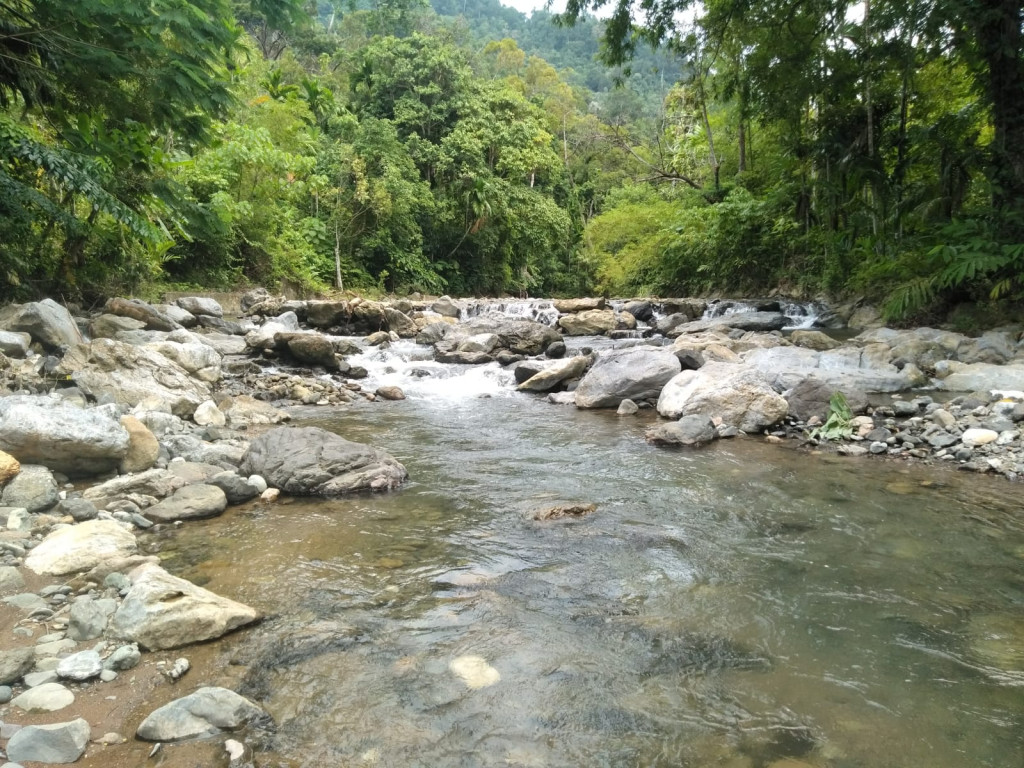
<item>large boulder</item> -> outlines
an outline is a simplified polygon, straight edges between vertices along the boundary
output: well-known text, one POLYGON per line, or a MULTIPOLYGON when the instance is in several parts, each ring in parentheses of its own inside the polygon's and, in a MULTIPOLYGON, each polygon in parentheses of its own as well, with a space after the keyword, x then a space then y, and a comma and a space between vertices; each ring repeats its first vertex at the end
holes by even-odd
POLYGON ((200 403, 210 398, 210 389, 206 383, 198 380, 176 362, 152 348, 139 347, 108 339, 99 339, 90 343, 77 345, 69 350, 57 368, 57 373, 70 376, 81 390, 96 397, 107 397, 118 403, 134 406, 149 398, 157 398, 167 403, 175 415, 188 418, 200 403))
POLYGON ((21 468, 20 463, 15 457, 3 451, 0 451, 0 489, 19 473, 21 468))
POLYGON ((985 363, 964 364, 960 363, 948 364, 944 373, 949 373, 937 382, 938 388, 947 391, 966 392, 983 391, 1024 390, 1024 364, 1000 365, 985 363))
MULTIPOLYGON (((828 415, 832 396, 838 391, 830 382, 815 375, 811 375, 801 381, 792 388, 783 393, 789 407, 789 415, 803 421, 816 417, 824 421, 828 415)), ((868 406, 867 396, 863 391, 854 388, 841 391, 853 413, 862 413, 868 406)))
POLYGON ((102 409, 80 409, 49 397, 13 396, 0 399, 0 449, 12 455, 23 463, 43 465, 73 477, 96 474, 116 469, 128 451, 130 443, 129 434, 110 413, 102 409))
POLYGON ((155 564, 143 564, 129 574, 132 586, 110 622, 108 633, 120 640, 136 642, 144 649, 153 650, 169 649, 217 638, 235 629, 257 621, 260 617, 255 609, 211 592, 170 574, 155 564))
POLYGON ((33 669, 35 661, 35 654, 32 647, 25 648, 15 648, 7 650, 0 650, 0 685, 9 685, 16 682, 33 669))
POLYGON ((92 338, 116 338, 123 332, 131 332, 145 329, 146 324, 142 321, 127 317, 105 313, 93 318, 89 325, 89 331, 92 338))
POLYGON ((285 352, 300 364, 314 366, 318 365, 332 372, 340 370, 334 347, 330 339, 318 333, 279 333, 275 335, 275 349, 285 352))
POLYGON ((373 447, 347 440, 337 435, 315 427, 297 428, 281 427, 269 431, 253 440, 241 463, 240 470, 241 475, 259 474, 270 484, 289 494, 331 496, 364 490, 379 491, 390 490, 402 484, 409 477, 406 469, 390 455, 373 447))
POLYGON ((148 427, 135 417, 130 415, 121 416, 120 423, 129 436, 129 447, 120 463, 119 470, 124 474, 142 472, 154 466, 159 456, 160 448, 157 438, 148 427))
POLYGON ((137 729, 136 736, 144 741, 171 742, 195 738, 214 736, 223 732, 236 730, 248 724, 268 719, 268 715, 257 704, 225 688, 203 687, 193 693, 164 705, 147 716, 137 729))
POLYGON ((580 311, 565 315, 559 319, 558 325, 567 336, 603 335, 608 331, 616 329, 618 325, 616 314, 612 309, 593 309, 580 311))
POLYGON ((575 404, 581 408, 616 408, 624 398, 635 401, 655 399, 667 382, 681 370, 680 360, 670 352, 642 346, 615 351, 601 355, 580 382, 575 392, 575 404))
POLYGON ((44 299, 43 301, 9 306, 0 311, 0 328, 9 331, 26 333, 48 350, 59 351, 84 341, 77 325, 66 308, 51 299, 44 299))
POLYGON ((924 383, 910 374, 917 368, 907 364, 902 371, 889 362, 890 350, 886 344, 872 343, 861 347, 845 346, 821 352, 796 346, 753 349, 743 354, 744 363, 763 372, 774 387, 780 391, 791 389, 808 376, 814 375, 834 390, 846 391, 859 390, 868 393, 889 393, 902 391, 924 383))
POLYGON ((130 318, 145 324, 145 328, 149 330, 170 332, 182 327, 179 323, 175 322, 148 303, 138 299, 110 298, 104 306, 104 313, 130 318))
POLYGON ((520 383, 517 389, 521 391, 545 392, 554 388, 567 379, 577 378, 583 375, 593 361, 593 357, 581 355, 563 359, 546 366, 536 373, 520 383))
POLYGON ((50 764, 66 764, 76 762, 84 753, 91 735, 91 727, 85 719, 79 718, 74 721, 44 725, 26 725, 12 735, 7 745, 7 757, 12 763, 31 762, 50 764))
POLYGON ((176 301, 177 306, 196 316, 204 316, 223 317, 224 313, 223 309, 217 301, 211 298, 205 297, 180 297, 176 301))
POLYGON ((562 335, 548 326, 532 320, 518 320, 492 316, 477 318, 462 326, 456 327, 456 332, 465 328, 465 335, 492 333, 498 336, 502 347, 514 353, 528 355, 540 355, 553 343, 562 340, 562 335))
POLYGON ((298 317, 294 312, 288 311, 271 320, 266 322, 258 328, 251 330, 245 334, 245 342, 248 348, 255 351, 260 351, 274 348, 276 344, 276 335, 282 333, 294 333, 300 330, 298 317))
POLYGON ((154 349, 165 357, 175 362, 184 370, 199 380, 209 383, 215 383, 221 379, 221 354, 211 346, 198 342, 179 343, 170 340, 153 345, 154 349))
POLYGON ((45 537, 27 556, 24 565, 37 574, 59 576, 88 570, 110 559, 133 555, 137 549, 136 537, 121 524, 112 520, 91 520, 75 525, 58 528, 45 537))
POLYGON ((409 316, 395 308, 385 306, 383 310, 390 331, 397 333, 402 338, 412 338, 416 336, 419 330, 416 324, 409 316))
POLYGON ((755 432, 778 423, 788 414, 787 401, 773 389, 765 375, 754 367, 725 363, 709 363, 698 370, 682 371, 665 386, 658 401, 657 409, 662 416, 674 419, 693 414, 720 418, 723 424, 736 427, 746 432, 755 432))

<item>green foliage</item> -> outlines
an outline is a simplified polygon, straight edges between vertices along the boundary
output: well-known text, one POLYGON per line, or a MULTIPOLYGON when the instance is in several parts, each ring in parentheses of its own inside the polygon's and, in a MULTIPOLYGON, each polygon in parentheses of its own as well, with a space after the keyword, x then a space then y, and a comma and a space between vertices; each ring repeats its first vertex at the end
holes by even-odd
POLYGON ((829 410, 825 421, 821 426, 814 429, 808 434, 810 438, 828 441, 836 441, 848 439, 852 436, 853 432, 852 422, 853 416, 847 400, 841 392, 837 391, 830 398, 829 410))

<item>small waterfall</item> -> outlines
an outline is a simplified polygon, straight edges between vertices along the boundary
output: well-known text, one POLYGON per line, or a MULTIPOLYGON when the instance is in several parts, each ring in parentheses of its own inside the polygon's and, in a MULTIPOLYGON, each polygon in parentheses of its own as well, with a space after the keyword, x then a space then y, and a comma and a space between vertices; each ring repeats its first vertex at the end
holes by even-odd
POLYGON ((828 309, 819 302, 795 302, 780 300, 746 301, 733 300, 710 302, 703 316, 702 320, 710 320, 740 314, 755 312, 777 312, 782 314, 789 320, 784 330, 806 329, 814 327, 817 320, 828 309))
POLYGON ((560 314, 550 300, 540 299, 528 300, 499 300, 474 302, 463 306, 460 319, 464 321, 470 318, 491 315, 495 315, 509 318, 533 320, 552 327, 556 324, 560 314))
POLYGON ((503 370, 496 362, 483 365, 455 365, 436 362, 430 347, 403 340, 386 347, 368 347, 360 354, 347 358, 351 364, 365 368, 369 372, 363 388, 371 391, 381 386, 399 386, 409 399, 425 399, 456 402, 483 396, 510 396, 515 390, 510 385, 513 379, 512 372, 503 370))

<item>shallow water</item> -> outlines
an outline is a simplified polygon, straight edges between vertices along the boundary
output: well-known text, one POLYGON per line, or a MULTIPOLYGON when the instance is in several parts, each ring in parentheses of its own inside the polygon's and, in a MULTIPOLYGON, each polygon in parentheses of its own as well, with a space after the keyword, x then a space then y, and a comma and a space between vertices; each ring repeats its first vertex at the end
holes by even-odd
POLYGON ((239 507, 218 520, 183 527, 166 549, 169 568, 264 610, 269 620, 226 641, 231 654, 247 667, 241 692, 261 700, 278 721, 269 764, 312 766, 796 766, 1020 766, 1024 757, 1024 523, 1019 488, 990 478, 802 453, 751 439, 721 442, 697 453, 654 449, 642 440, 647 419, 579 411, 515 392, 496 367, 435 366, 406 345, 367 355, 375 383, 400 383, 410 399, 334 410, 307 409, 297 419, 385 449, 407 465, 413 482, 391 495, 239 507), (538 523, 526 519, 530 510, 567 502, 596 503, 597 513, 578 521, 538 523))

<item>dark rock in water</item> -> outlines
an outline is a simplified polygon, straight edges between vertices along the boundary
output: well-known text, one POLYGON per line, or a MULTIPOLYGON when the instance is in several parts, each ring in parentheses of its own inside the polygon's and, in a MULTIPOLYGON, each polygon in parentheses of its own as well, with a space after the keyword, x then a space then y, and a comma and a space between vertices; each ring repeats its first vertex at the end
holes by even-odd
POLYGON ((331 496, 363 490, 381 491, 396 488, 406 480, 408 475, 404 467, 387 453, 366 445, 349 441, 337 435, 315 427, 301 428, 282 427, 270 431, 253 440, 241 463, 241 473, 245 475, 260 474, 271 485, 291 494, 331 496))
POLYGON ((207 482, 211 485, 220 488, 224 493, 229 504, 239 504, 249 500, 258 495, 258 489, 236 473, 229 471, 224 471, 213 476, 207 482))
POLYGON ((545 352, 546 357, 556 359, 564 357, 567 351, 564 342, 560 341, 557 341, 549 345, 549 346, 545 352))
POLYGON ((524 358, 523 355, 513 353, 503 350, 496 355, 496 360, 501 366, 506 366, 521 362, 524 358))
POLYGON ((767 670, 771 668, 770 659, 751 651, 724 637, 700 633, 685 633, 677 636, 652 638, 655 655, 644 676, 677 675, 684 672, 694 674, 706 674, 726 669, 767 670))
POLYGON ((680 349, 674 352, 675 356, 679 359, 682 370, 699 370, 705 363, 705 359, 701 351, 694 349, 680 349))
POLYGON ((623 306, 623 310, 634 316, 637 321, 648 322, 654 317, 654 311, 652 303, 648 301, 632 301, 627 303, 623 306))
POLYGON ((519 363, 514 370, 513 374, 517 384, 521 384, 528 380, 545 369, 546 365, 543 361, 535 360, 529 360, 519 363))
POLYGON ((595 512, 597 508, 596 504, 571 504, 569 505, 562 505, 535 510, 530 513, 530 519, 539 521, 543 521, 567 518, 580 518, 586 516, 595 512))
POLYGON ((458 351, 446 352, 435 350, 434 356, 436 361, 448 364, 466 364, 470 365, 485 364, 493 361, 495 359, 490 355, 483 352, 462 352, 458 351))
POLYGON ((678 445, 694 447, 700 447, 717 439, 718 433, 710 417, 694 414, 682 417, 679 421, 656 425, 647 430, 646 439, 650 442, 660 445, 678 445))
POLYGON ((140 725, 136 734, 138 738, 149 741, 170 742, 215 735, 223 732, 236 730, 246 725, 270 721, 270 716, 259 706, 232 691, 223 688, 205 687, 189 695, 171 702, 150 714, 140 725))
POLYGON ((811 729, 804 724, 783 722, 769 724, 762 728, 745 732, 739 744, 740 751, 754 759, 754 765, 768 766, 785 764, 788 759, 803 757, 813 751, 818 743, 811 729))

